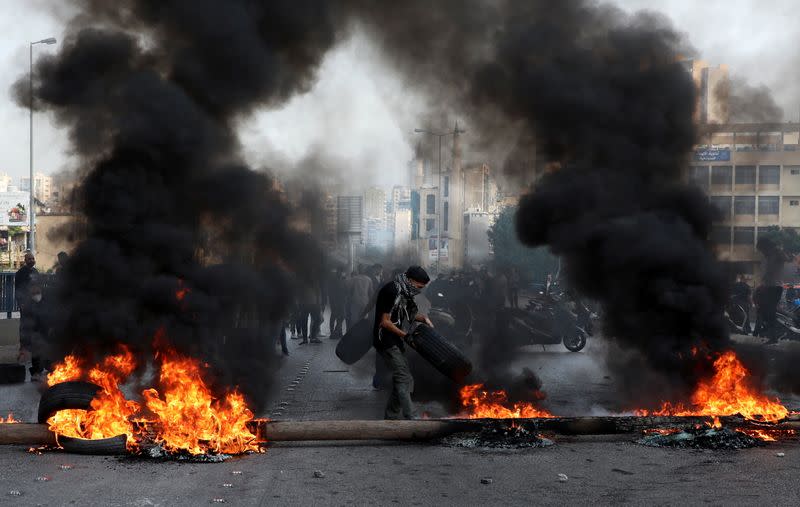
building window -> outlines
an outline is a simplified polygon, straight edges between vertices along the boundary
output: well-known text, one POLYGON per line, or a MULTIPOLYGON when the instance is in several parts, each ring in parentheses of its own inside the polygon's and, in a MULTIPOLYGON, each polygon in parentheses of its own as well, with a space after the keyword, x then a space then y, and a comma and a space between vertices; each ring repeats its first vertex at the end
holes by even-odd
POLYGON ((444 231, 448 231, 449 223, 449 203, 444 201, 443 206, 443 218, 442 216, 443 224, 443 229, 444 231))
POLYGON ((723 226, 712 226, 710 239, 712 243, 716 244, 725 245, 729 245, 731 240, 731 228, 723 226))
POLYGON ((426 230, 428 232, 434 230, 435 226, 435 219, 427 219, 425 220, 426 230))
POLYGON ((448 198, 449 194, 449 176, 445 176, 443 181, 443 196, 448 198))
POLYGON ((755 227, 734 227, 733 238, 734 244, 741 245, 753 245, 755 238, 755 227))
POLYGON ((738 185, 755 185, 756 179, 756 170, 755 166, 736 166, 735 171, 735 183, 738 185))
POLYGON ((759 184, 766 185, 764 184, 776 185, 780 184, 780 166, 776 165, 763 165, 759 167, 759 184))
POLYGON ((426 196, 426 213, 429 214, 435 214, 436 212, 436 196, 432 194, 430 194, 426 196))
POLYGON ((730 185, 732 182, 732 166, 712 166, 711 171, 711 185, 730 185))
POLYGON ((731 209, 732 197, 728 196, 710 196, 710 203, 719 211, 722 220, 729 220, 731 216, 731 209))
POLYGON ((755 196, 735 196, 734 201, 734 215, 755 215, 755 196))
POLYGON ((779 212, 779 196, 760 196, 758 200, 758 209, 759 215, 777 215, 779 212))
POLYGON ((790 200, 789 202, 789 206, 800 206, 800 200, 790 200))
POLYGON ((709 175, 709 166, 691 166, 689 173, 689 182, 702 188, 705 189, 708 187, 709 175))

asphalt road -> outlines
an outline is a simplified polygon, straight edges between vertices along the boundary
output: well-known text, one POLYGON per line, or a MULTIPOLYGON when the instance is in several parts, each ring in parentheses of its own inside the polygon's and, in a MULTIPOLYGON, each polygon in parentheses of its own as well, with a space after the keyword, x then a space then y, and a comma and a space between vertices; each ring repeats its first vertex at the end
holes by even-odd
MULTIPOLYGON (((556 439, 555 445, 544 448, 505 450, 449 447, 438 444, 340 443, 273 444, 265 454, 238 457, 219 464, 166 462, 132 458, 79 456, 56 452, 35 455, 18 446, 0 446, 0 505, 182 506, 221 503, 236 505, 581 505, 594 504, 675 505, 679 504, 744 505, 800 505, 800 490, 795 483, 800 467, 800 442, 795 440, 769 444, 765 447, 738 451, 697 451, 642 447, 627 437, 613 441, 556 439), (564 474, 569 478, 563 483, 557 475, 564 474)), ((373 419, 381 417, 386 392, 372 390, 370 357, 349 368, 333 356, 335 342, 324 338, 322 345, 290 344, 291 356, 283 359, 265 416, 282 419, 373 419)), ((539 374, 548 393, 547 407, 556 414, 570 415, 606 412, 617 397, 618 383, 604 368, 604 347, 600 341, 591 342, 582 353, 570 353, 561 347, 528 347, 521 352, 516 367, 528 366, 539 374)), ((38 399, 36 386, 0 386, 0 415, 12 410, 18 419, 33 421, 38 399)), ((445 408, 429 402, 422 409, 439 416, 445 408)), ((797 398, 785 398, 790 407, 800 407, 797 398)))

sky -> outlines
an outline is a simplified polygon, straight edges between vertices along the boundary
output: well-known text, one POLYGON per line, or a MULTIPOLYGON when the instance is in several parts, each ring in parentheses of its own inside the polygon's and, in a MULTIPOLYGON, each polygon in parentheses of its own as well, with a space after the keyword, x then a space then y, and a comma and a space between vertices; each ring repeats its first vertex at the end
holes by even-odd
MULTIPOLYGON (((257 167, 291 167, 313 156, 322 157, 342 169, 353 171, 358 182, 385 186, 403 182, 407 163, 413 153, 414 129, 425 114, 427 100, 414 92, 413 86, 384 65, 379 54, 364 37, 356 35, 328 54, 318 73, 318 82, 307 94, 293 98, 278 110, 257 112, 240 120, 240 135, 246 160, 257 167)), ((800 61, 797 21, 799 4, 792 0, 619 0, 614 3, 626 11, 646 9, 665 13, 696 49, 698 57, 712 64, 728 63, 732 75, 744 78, 752 85, 767 85, 784 111, 784 119, 797 121, 800 113, 800 89, 795 71, 800 61)), ((16 182, 29 171, 29 112, 16 106, 10 95, 11 84, 28 70, 28 42, 49 37, 64 38, 68 13, 63 0, 0 0, 0 34, 0 64, 5 71, 0 76, 0 171, 10 174, 16 182)), ((70 154, 67 133, 55 126, 47 113, 34 114, 34 170, 50 174, 78 163, 70 154)), ((36 45, 34 55, 56 51, 58 46, 36 45)))

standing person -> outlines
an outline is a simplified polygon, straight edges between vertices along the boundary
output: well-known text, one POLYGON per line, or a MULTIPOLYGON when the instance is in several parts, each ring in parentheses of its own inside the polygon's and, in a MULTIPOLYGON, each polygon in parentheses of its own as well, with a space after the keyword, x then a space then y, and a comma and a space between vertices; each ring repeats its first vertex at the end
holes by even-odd
POLYGON ((509 305, 513 308, 519 308, 518 300, 519 298, 519 293, 521 282, 519 272, 516 267, 511 267, 508 277, 508 293, 509 305))
POLYGON ((48 327, 45 320, 42 286, 34 279, 30 284, 28 291, 29 299, 24 306, 25 310, 21 313, 20 332, 20 357, 30 356, 32 365, 29 369, 31 382, 39 381, 45 369, 50 367, 49 363, 43 357, 45 350, 48 327))
POLYGON ((344 323, 346 310, 346 280, 344 270, 337 268, 330 280, 328 286, 328 293, 330 309, 329 326, 330 339, 337 339, 342 337, 342 328, 344 323))
POLYGON ((20 269, 16 272, 14 281, 15 291, 14 296, 20 311, 20 325, 19 329, 20 343, 20 348, 19 359, 22 363, 30 354, 30 344, 33 342, 30 333, 31 326, 25 324, 30 322, 33 317, 30 313, 31 307, 31 300, 29 290, 33 281, 35 281, 39 274, 35 267, 36 262, 35 257, 32 252, 29 251, 24 254, 24 262, 20 269))
POLYGON ((348 303, 347 328, 349 330, 353 328, 358 321, 362 319, 367 312, 370 301, 373 294, 374 288, 372 280, 362 271, 351 278, 348 290, 348 303))
POLYGON ((415 321, 425 323, 432 327, 430 319, 425 315, 417 313, 417 306, 414 299, 429 282, 430 277, 421 266, 411 266, 395 280, 384 285, 380 290, 377 297, 373 330, 373 344, 392 374, 392 390, 384 415, 385 419, 411 419, 415 417, 411 394, 413 390, 413 380, 408 361, 404 354, 407 331, 403 328, 415 321))
POLYGON ((39 273, 35 266, 36 262, 34 254, 29 251, 25 253, 24 259, 24 263, 20 269, 16 272, 14 284, 15 284, 15 297, 22 312, 22 310, 25 304, 30 300, 27 292, 32 279, 38 278, 39 273))
POLYGON ((732 287, 731 301, 737 305, 741 306, 743 313, 742 327, 746 335, 750 333, 750 321, 749 316, 751 305, 751 288, 744 280, 743 275, 738 275, 736 282, 732 287))
POLYGON ((308 282, 301 290, 298 320, 297 322, 300 328, 300 333, 302 337, 301 345, 309 343, 309 338, 311 343, 317 344, 322 342, 318 339, 322 317, 321 313, 322 293, 321 289, 312 282, 308 282))
POLYGON ((62 251, 57 254, 57 261, 54 267, 53 266, 53 271, 57 274, 61 274, 63 271, 69 259, 69 255, 66 252, 62 251))

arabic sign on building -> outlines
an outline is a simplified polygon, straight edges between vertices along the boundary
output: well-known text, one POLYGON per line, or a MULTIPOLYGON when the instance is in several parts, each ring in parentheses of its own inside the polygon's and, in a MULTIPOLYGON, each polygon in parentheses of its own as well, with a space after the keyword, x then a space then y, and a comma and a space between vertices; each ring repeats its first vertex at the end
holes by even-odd
POLYGON ((716 148, 712 147, 710 148, 702 148, 695 150, 694 157, 694 161, 730 161, 730 148, 716 148))
POLYGON ((28 214, 29 192, 0 192, 0 225, 5 226, 24 226, 28 225, 28 214))

